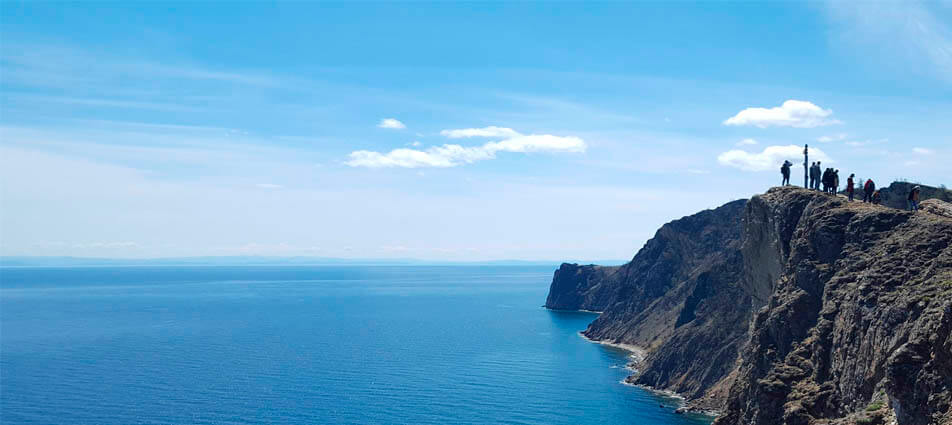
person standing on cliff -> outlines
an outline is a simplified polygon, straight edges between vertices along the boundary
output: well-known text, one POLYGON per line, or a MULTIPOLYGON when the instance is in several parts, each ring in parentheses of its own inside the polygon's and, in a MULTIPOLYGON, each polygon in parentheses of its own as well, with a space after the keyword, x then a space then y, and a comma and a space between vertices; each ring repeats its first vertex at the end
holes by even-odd
POLYGON ((817 176, 815 170, 817 162, 813 162, 810 167, 809 170, 809 189, 811 189, 812 190, 815 186, 815 184, 817 176))
POLYGON ((875 183, 869 178, 865 183, 863 190, 864 190, 864 195, 863 202, 872 202, 872 196, 875 191, 875 183))
POLYGON ((831 193, 835 196, 836 196, 838 192, 839 182, 840 184, 838 173, 839 169, 833 171, 832 182, 832 189, 831 193))
POLYGON ((782 182, 782 186, 788 185, 789 183, 791 168, 792 163, 786 160, 785 160, 781 167, 781 171, 783 178, 782 182))
POLYGON ((856 175, 851 173, 847 180, 847 185, 846 189, 848 197, 848 201, 851 202, 853 201, 854 193, 854 176, 856 175))
POLYGON ((912 188, 907 198, 907 202, 909 207, 909 210, 914 211, 918 211, 920 189, 921 188, 917 185, 912 188))
POLYGON ((817 161, 815 164, 814 172, 815 178, 813 189, 818 190, 820 189, 822 171, 821 170, 821 162, 817 161))

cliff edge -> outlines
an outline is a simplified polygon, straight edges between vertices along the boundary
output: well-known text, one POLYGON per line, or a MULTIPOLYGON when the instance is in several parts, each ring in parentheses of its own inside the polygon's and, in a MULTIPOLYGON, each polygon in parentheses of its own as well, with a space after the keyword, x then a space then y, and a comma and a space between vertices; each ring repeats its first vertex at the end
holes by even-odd
POLYGON ((583 333, 591 339, 641 346, 648 353, 629 382, 682 393, 692 407, 720 411, 716 424, 827 424, 842 423, 952 424, 952 219, 948 203, 934 199, 919 213, 860 203, 800 188, 785 187, 667 223, 627 264, 617 267, 562 265, 555 275, 546 305, 551 308, 604 311, 583 333))

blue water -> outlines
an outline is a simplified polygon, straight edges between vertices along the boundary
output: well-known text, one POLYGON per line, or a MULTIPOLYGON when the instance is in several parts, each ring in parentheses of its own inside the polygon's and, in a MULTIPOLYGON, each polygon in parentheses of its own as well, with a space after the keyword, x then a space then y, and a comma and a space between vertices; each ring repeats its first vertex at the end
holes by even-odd
POLYGON ((0 268, 0 421, 4 424, 122 424, 487 423, 566 424, 598 423, 663 424, 702 424, 708 421, 673 414, 672 400, 620 383, 625 374, 626 353, 586 341, 577 335, 595 316, 542 310, 552 267, 116 267, 112 268, 0 268))

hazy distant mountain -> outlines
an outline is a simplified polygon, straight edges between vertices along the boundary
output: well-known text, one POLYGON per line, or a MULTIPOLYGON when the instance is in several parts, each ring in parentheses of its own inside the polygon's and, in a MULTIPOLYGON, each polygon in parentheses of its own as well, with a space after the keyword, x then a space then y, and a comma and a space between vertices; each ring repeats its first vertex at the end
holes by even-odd
MULTIPOLYGON (((355 258, 300 257, 234 256, 179 257, 130 259, 54 256, 0 256, 0 266, 7 267, 69 267, 92 266, 232 266, 253 265, 257 266, 274 265, 468 265, 509 266, 548 266, 557 267, 562 261, 550 260, 503 260, 481 261, 448 261, 405 258, 393 259, 355 258)), ((627 260, 599 260, 597 261, 580 261, 581 263, 622 264, 627 260)))

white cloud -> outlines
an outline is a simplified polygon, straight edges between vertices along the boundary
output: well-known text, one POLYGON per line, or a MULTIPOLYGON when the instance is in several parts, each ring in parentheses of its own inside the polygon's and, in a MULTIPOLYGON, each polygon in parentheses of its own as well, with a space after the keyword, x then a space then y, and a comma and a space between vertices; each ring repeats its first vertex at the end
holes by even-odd
POLYGON ((736 143, 735 146, 753 145, 757 145, 759 143, 755 140, 750 138, 746 138, 736 143))
POLYGON ((279 189, 284 187, 281 185, 266 183, 259 183, 255 185, 255 186, 259 188, 268 189, 279 189))
POLYGON ((808 101, 788 100, 778 107, 768 108, 754 107, 744 109, 732 117, 724 121, 723 125, 730 125, 741 126, 750 125, 762 128, 773 126, 804 128, 810 128, 840 123, 830 117, 834 112, 829 109, 824 109, 808 101))
POLYGON ((489 142, 479 146, 467 147, 455 144, 446 144, 429 148, 424 150, 401 148, 385 153, 363 150, 352 152, 345 164, 354 167, 382 168, 387 167, 420 168, 425 167, 452 167, 495 158, 498 152, 528 153, 533 152, 569 152, 573 153, 584 152, 587 146, 583 140, 577 137, 566 137, 550 135, 519 135, 501 141, 489 142))
POLYGON ((912 149, 914 153, 924 155, 929 155, 934 153, 934 151, 930 149, 918 147, 915 147, 912 149))
MULTIPOLYGON (((796 145, 776 145, 766 147, 762 152, 748 152, 737 149, 728 151, 719 155, 717 159, 721 165, 733 167, 748 171, 763 171, 779 169, 784 160, 788 160, 795 164, 802 164, 803 152, 803 147, 796 145)), ((809 150, 811 161, 818 160, 827 163, 834 162, 821 150, 814 147, 809 150)))
POLYGON ((422 143, 418 141, 413 141, 411 144, 411 146, 415 147, 419 147, 422 146, 422 143))
POLYGON ((392 118, 386 118, 381 120, 377 127, 381 128, 390 129, 404 129, 407 127, 402 122, 396 119, 392 118))
POLYGON ((440 134, 447 137, 452 138, 487 137, 505 137, 510 138, 522 135, 511 128, 492 126, 481 128, 474 128, 460 129, 442 130, 440 134))
POLYGON ((816 139, 817 141, 826 143, 836 141, 840 141, 845 139, 849 136, 845 133, 838 133, 840 134, 822 136, 816 139))

